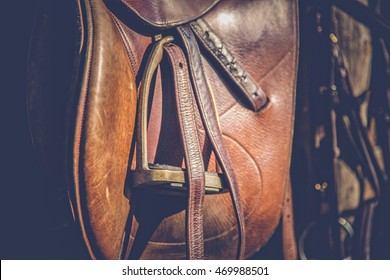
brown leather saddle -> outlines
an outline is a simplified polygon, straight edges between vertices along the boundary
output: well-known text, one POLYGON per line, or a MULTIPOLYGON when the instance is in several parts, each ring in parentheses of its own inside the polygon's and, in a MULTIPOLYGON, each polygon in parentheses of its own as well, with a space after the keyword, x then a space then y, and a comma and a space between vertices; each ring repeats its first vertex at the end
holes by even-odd
POLYGON ((52 176, 52 183, 67 188, 73 214, 92 258, 193 259, 220 259, 247 258, 257 252, 270 238, 283 215, 283 236, 285 258, 295 258, 295 251, 289 177, 289 168, 293 129, 297 59, 297 2, 288 0, 200 0, 186 1, 76 0, 60 6, 46 2, 37 18, 30 47, 28 102, 31 129, 35 146, 52 176))

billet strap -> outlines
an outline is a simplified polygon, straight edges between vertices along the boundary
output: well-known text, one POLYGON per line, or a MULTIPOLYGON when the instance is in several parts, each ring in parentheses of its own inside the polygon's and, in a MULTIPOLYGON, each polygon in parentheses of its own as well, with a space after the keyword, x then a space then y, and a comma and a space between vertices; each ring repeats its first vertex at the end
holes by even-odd
POLYGON ((188 206, 186 215, 187 239, 187 258, 192 260, 203 259, 204 255, 203 220, 203 209, 205 190, 205 171, 197 131, 195 120, 195 115, 187 64, 185 57, 180 48, 173 44, 166 44, 164 48, 169 58, 171 64, 173 76, 177 107, 178 118, 180 125, 182 141, 184 146, 185 160, 187 169, 188 195, 188 206))
POLYGON ((222 133, 220 129, 212 96, 206 83, 206 79, 201 59, 200 51, 195 37, 190 27, 186 26, 178 27, 178 31, 183 41, 185 50, 189 64, 192 84, 202 120, 208 137, 213 147, 213 150, 217 158, 229 186, 232 199, 238 227, 238 251, 237 256, 240 260, 244 258, 245 248, 245 217, 241 205, 241 201, 238 186, 235 175, 228 152, 224 144, 222 133))
POLYGON ((282 224, 282 229, 283 251, 284 259, 289 260, 293 260, 297 259, 297 246, 296 242, 294 226, 293 209, 292 194, 292 190, 290 176, 288 176, 286 187, 286 192, 284 205, 283 209, 282 224))
POLYGON ((266 105, 268 101, 267 97, 264 92, 246 70, 240 64, 235 58, 221 38, 218 35, 204 19, 200 18, 195 21, 191 22, 190 25, 194 33, 202 44, 208 51, 220 66, 223 71, 236 86, 242 96, 250 106, 250 109, 256 112, 261 110, 266 105))

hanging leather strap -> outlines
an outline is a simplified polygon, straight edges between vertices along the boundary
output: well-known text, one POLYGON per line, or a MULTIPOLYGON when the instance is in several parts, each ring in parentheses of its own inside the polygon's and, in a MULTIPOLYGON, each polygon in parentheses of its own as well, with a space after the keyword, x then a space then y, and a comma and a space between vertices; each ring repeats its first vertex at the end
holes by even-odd
POLYGON ((171 43, 164 46, 165 51, 168 55, 172 68, 174 86, 176 95, 177 110, 185 156, 187 172, 188 196, 188 206, 186 214, 187 240, 187 258, 192 260, 199 259, 203 259, 204 253, 203 222, 203 207, 205 191, 205 171, 197 131, 195 120, 194 106, 192 96, 187 64, 184 55, 179 47, 171 43))
POLYGON ((292 192, 290 176, 288 176, 286 187, 286 192, 285 201, 283 209, 282 224, 282 229, 283 251, 284 259, 293 260, 297 259, 297 248, 295 236, 294 225, 293 211, 292 192))
POLYGON ((235 89, 246 102, 248 102, 250 109, 256 112, 260 111, 267 103, 268 99, 264 92, 249 73, 244 69, 229 50, 227 46, 223 41, 207 22, 206 20, 200 18, 190 23, 191 28, 205 49, 210 53, 214 60, 221 68, 221 72, 229 77, 229 81, 235 85, 235 89))
MULTIPOLYGON (((181 171, 179 175, 183 174, 188 191, 188 205, 186 213, 186 221, 187 259, 202 259, 204 255, 203 228, 203 206, 205 190, 205 171, 196 126, 192 91, 185 57, 180 48, 171 43, 174 37, 169 36, 159 39, 155 44, 147 63, 140 91, 138 110, 137 142, 137 162, 136 171, 134 175, 137 182, 147 182, 151 178, 155 179, 152 183, 159 185, 170 182, 167 178, 172 177, 171 171, 153 172, 153 167, 147 161, 147 149, 146 145, 147 133, 147 111, 152 78, 159 65, 162 60, 164 51, 165 51, 172 70, 173 91, 175 95, 181 139, 183 144, 186 169, 185 173, 181 171)), ((177 176, 177 172, 172 174, 177 176)))
POLYGON ((244 214, 242 210, 240 196, 235 174, 231 164, 231 161, 223 140, 222 134, 220 129, 212 96, 207 86, 199 49, 196 39, 191 29, 187 26, 178 27, 178 31, 183 41, 189 64, 192 84, 202 120, 208 137, 213 147, 214 152, 216 156, 230 188, 230 192, 238 225, 238 249, 237 256, 240 260, 244 258, 245 248, 245 235, 244 214))

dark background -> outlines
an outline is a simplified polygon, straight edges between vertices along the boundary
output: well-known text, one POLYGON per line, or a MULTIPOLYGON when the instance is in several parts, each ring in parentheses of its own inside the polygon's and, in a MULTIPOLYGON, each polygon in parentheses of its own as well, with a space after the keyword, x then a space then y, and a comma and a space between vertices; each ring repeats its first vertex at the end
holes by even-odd
POLYGON ((33 149, 28 126, 26 103, 26 66, 30 36, 39 0, 23 0, 19 1, 2 1, 1 34, 1 87, 2 91, 1 98, 1 118, 2 122, 1 131, 2 148, 1 159, 1 196, 0 255, 1 259, 63 259, 76 258, 72 248, 60 241, 59 236, 50 229, 49 216, 50 212, 46 204, 45 193, 42 187, 43 183, 43 175, 36 155, 33 149))

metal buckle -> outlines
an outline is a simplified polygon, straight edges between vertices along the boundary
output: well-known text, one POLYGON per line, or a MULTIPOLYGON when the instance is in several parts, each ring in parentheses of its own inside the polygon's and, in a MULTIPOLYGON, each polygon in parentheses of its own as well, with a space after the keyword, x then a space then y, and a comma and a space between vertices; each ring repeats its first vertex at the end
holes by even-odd
MULTIPOLYGON (((172 42, 174 38, 171 36, 167 36, 157 41, 148 60, 142 81, 139 97, 139 103, 137 121, 136 167, 132 174, 132 186, 133 190, 145 190, 165 194, 176 195, 185 194, 187 190, 186 177, 186 171, 184 168, 166 165, 149 163, 147 161, 147 131, 148 109, 148 102, 152 78, 163 57, 163 46, 172 42)), ((228 190, 222 186, 224 185, 223 174, 219 173, 205 171, 205 194, 226 192, 228 190)))

